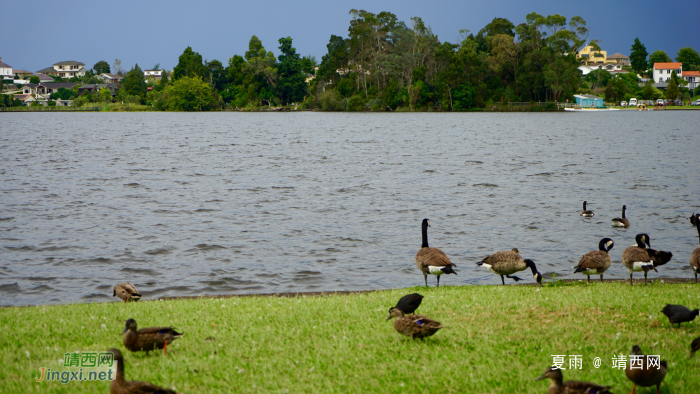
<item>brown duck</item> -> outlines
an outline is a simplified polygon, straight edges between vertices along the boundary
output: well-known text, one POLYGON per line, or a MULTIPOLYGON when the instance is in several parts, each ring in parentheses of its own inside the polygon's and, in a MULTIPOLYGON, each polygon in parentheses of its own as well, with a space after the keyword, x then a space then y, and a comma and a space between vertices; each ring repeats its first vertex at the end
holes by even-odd
POLYGON ((110 394, 176 394, 176 392, 172 390, 163 388, 150 383, 138 381, 126 381, 124 377, 124 360, 122 354, 118 349, 113 348, 108 350, 114 354, 114 360, 117 364, 117 372, 115 380, 112 381, 110 385, 110 394))
POLYGON ((594 383, 578 381, 569 381, 563 382, 563 376, 561 370, 549 367, 541 376, 535 379, 536 381, 548 378, 553 381, 548 389, 547 394, 610 394, 609 386, 602 386, 594 383))
MULTIPOLYGON (((698 283, 698 272, 700 272, 700 246, 696 247, 691 254, 690 261, 690 265, 695 275, 695 283, 698 283)), ((696 223, 700 222, 700 214, 694 214, 695 222, 696 223)), ((698 235, 700 239, 700 226, 696 226, 698 231, 698 235)), ((692 219, 691 222, 692 224, 692 219)))
POLYGON ((632 355, 642 356, 642 365, 638 369, 638 364, 632 365, 633 364, 631 360, 626 367, 625 372, 626 377, 634 384, 631 394, 634 394, 636 386, 647 387, 656 385, 657 389, 657 394, 660 392, 660 385, 666 375, 667 369, 667 363, 663 360, 658 360, 658 367, 651 364, 650 357, 643 354, 639 346, 634 345, 632 349, 632 355))
POLYGON ((437 275, 437 285, 439 288, 439 279, 442 274, 457 274, 452 267, 456 267, 456 265, 451 263, 447 255, 441 250, 439 248, 429 247, 427 233, 427 229, 430 225, 428 219, 424 219, 422 223, 422 245, 420 250, 416 253, 415 260, 416 265, 423 274, 424 276, 426 287, 428 287, 427 280, 427 274, 437 275))
POLYGON ((692 358, 696 351, 700 350, 700 337, 697 338, 695 338, 691 343, 691 350, 690 357, 692 358))
POLYGON ((114 286, 113 297, 117 297, 121 299, 125 302, 138 301, 141 299, 141 293, 137 290, 135 286, 129 283, 122 283, 114 286))
POLYGON ((611 266, 611 260, 609 252, 614 246, 613 240, 609 238, 603 238, 599 243, 599 250, 595 251, 591 251, 582 256, 577 266, 575 267, 574 272, 580 272, 588 276, 588 283, 590 283, 590 275, 599 274, 601 282, 603 281, 603 273, 611 266))
POLYGON ((163 349, 166 356, 167 354, 167 345, 171 343, 176 339, 184 335, 177 332, 171 327, 150 327, 137 330, 137 322, 133 319, 126 320, 126 327, 122 334, 124 334, 123 345, 132 352, 137 351, 144 351, 148 352, 157 349, 163 349))
POLYGON ((390 315, 388 319, 395 318, 393 325, 397 332, 403 335, 412 337, 414 339, 428 337, 434 335, 437 331, 443 327, 439 322, 420 315, 406 315, 398 308, 395 307, 390 309, 390 315))

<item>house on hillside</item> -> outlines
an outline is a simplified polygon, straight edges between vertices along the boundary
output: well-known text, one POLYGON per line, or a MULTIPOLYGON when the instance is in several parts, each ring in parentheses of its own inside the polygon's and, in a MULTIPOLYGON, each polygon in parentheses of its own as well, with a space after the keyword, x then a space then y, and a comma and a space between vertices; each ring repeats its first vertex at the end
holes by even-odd
POLYGON ((622 69, 622 65, 614 63, 599 63, 601 64, 580 65, 578 68, 584 76, 591 72, 595 70, 600 69, 607 71, 612 74, 619 73, 627 73, 627 71, 622 69))
POLYGON ((36 101, 32 95, 30 94, 14 94, 14 99, 20 100, 21 104, 27 106, 31 104, 31 102, 36 101))
POLYGON ((591 46, 586 46, 581 50, 577 53, 577 57, 582 65, 599 65, 603 64, 608 63, 606 51, 598 51, 594 50, 591 46))
POLYGON ((145 80, 153 79, 157 81, 158 81, 162 78, 163 74, 163 70, 144 70, 144 74, 145 80))
POLYGON ((618 64, 622 66, 630 66, 630 61, 629 57, 626 56, 619 53, 614 54, 607 57, 607 61, 611 63, 618 64))
POLYGON ((586 108, 594 107, 599 108, 604 106, 604 102, 603 98, 591 95, 586 95, 580 94, 582 95, 574 95, 575 99, 576 99, 576 103, 579 107, 586 108))
POLYGON ((3 62, 2 63, 2 58, 0 56, 0 78, 9 80, 13 80, 14 79, 14 75, 13 71, 12 66, 9 65, 3 62))
POLYGON ((51 94, 57 92, 61 88, 71 89, 78 84, 76 83, 47 83, 31 84, 31 83, 23 86, 23 93, 31 95, 38 99, 48 99, 51 94))
POLYGON ((666 63, 654 63, 652 75, 653 75, 653 82, 660 84, 665 88, 666 83, 670 80, 671 76, 674 71, 679 78, 683 78, 682 67, 682 63, 676 62, 670 62, 666 63))
POLYGON ((118 84, 114 83, 107 84, 84 84, 78 88, 78 94, 82 94, 85 92, 89 92, 92 94, 98 94, 101 89, 104 88, 108 89, 111 93, 113 97, 116 96, 119 86, 118 84))
POLYGON ((34 75, 34 73, 29 71, 16 69, 13 69, 14 76, 19 77, 18 79, 23 79, 26 77, 28 77, 34 75))
POLYGON ((37 73, 44 73, 42 74, 57 76, 63 78, 70 78, 78 76, 84 76, 86 73, 83 63, 75 61, 65 61, 57 63, 50 67, 37 71, 37 73))
POLYGON ((120 75, 111 73, 103 73, 101 74, 96 76, 96 78, 102 81, 103 83, 108 84, 112 83, 116 84, 120 84, 122 81, 124 77, 120 75))
POLYGON ((685 71, 682 76, 688 83, 687 87, 692 90, 700 86, 700 71, 685 71))

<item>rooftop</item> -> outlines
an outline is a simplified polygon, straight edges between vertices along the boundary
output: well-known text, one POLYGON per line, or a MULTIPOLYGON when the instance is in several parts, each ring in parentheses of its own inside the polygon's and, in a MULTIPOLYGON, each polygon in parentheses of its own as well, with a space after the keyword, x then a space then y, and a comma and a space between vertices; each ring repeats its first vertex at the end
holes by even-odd
POLYGON ((621 54, 620 53, 616 53, 607 57, 609 59, 629 59, 629 57, 621 54))
POLYGON ((59 62, 54 64, 54 66, 69 65, 77 65, 84 66, 84 63, 76 61, 62 61, 64 62, 59 62))
POLYGON ((671 63, 654 63, 654 66, 653 64, 654 69, 679 69, 682 67, 682 63, 678 62, 673 62, 671 63))

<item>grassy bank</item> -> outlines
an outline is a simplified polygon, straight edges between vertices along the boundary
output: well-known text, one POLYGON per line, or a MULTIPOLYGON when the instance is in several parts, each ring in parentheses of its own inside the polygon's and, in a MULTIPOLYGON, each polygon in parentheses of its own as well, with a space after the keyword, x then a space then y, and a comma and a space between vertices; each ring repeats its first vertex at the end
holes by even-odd
MULTIPOLYGON (((112 303, 0 308, 0 383, 0 391, 8 393, 83 393, 108 392, 107 382, 35 382, 41 366, 62 369, 58 362, 66 352, 104 350, 116 346, 125 353, 127 379, 149 381, 187 393, 332 393, 399 392, 545 393, 549 382, 534 381, 552 362, 552 355, 583 355, 583 369, 563 371, 565 380, 587 380, 612 386, 615 393, 630 392, 632 385, 621 370, 612 369, 612 355, 629 355, 632 345, 639 344, 647 354, 658 354, 669 363, 669 371, 662 386, 662 393, 700 392, 700 356, 688 359, 691 340, 700 335, 699 320, 672 330, 660 310, 667 303, 699 307, 700 293, 695 284, 660 284, 630 286, 622 283, 577 283, 539 288, 524 286, 483 286, 414 288, 356 294, 290 298, 252 297, 141 302, 132 304, 112 303), (447 327, 423 342, 398 335, 387 318, 389 309, 403 295, 417 291, 426 296, 417 312, 442 322, 447 327), (168 358, 160 351, 147 355, 125 351, 120 334, 127 318, 135 318, 140 327, 172 324, 186 334, 170 346, 168 358), (592 365, 594 357, 602 358, 602 366, 597 369, 592 365)), ((636 393, 655 393, 650 387, 636 393)))

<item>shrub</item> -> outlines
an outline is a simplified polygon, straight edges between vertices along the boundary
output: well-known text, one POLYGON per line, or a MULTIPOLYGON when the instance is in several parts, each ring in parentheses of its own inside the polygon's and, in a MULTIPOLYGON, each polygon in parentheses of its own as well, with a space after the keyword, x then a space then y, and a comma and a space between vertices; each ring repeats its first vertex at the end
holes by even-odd
POLYGON ((343 110, 343 105, 342 105, 340 93, 334 89, 329 89, 321 94, 321 107, 323 111, 339 111, 343 110))
POLYGON ((363 111, 366 107, 365 103, 365 99, 362 96, 358 95, 353 95, 348 101, 346 108, 347 111, 363 111))

